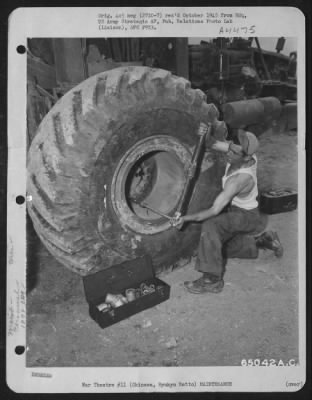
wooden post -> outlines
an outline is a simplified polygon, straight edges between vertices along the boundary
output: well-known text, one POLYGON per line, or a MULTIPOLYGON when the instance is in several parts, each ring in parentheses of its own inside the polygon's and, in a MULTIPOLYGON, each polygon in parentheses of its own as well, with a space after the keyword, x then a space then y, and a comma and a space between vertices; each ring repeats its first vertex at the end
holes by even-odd
POLYGON ((81 39, 69 39, 53 39, 53 46, 55 59, 56 77, 57 81, 60 86, 67 86, 71 87, 76 85, 82 81, 87 78, 84 58, 83 53, 82 43, 81 39))
POLYGON ((256 44, 259 51, 260 58, 262 63, 262 65, 264 69, 266 77, 267 80, 271 80, 271 76, 264 58, 260 44, 258 37, 255 37, 256 44))

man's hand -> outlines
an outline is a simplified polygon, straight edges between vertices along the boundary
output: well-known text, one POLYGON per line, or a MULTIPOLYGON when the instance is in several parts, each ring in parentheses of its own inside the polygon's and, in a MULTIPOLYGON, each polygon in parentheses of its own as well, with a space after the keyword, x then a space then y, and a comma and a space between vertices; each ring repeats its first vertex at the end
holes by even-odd
POLYGON ((184 222, 185 222, 183 217, 179 217, 178 219, 173 218, 172 221, 171 225, 179 230, 183 228, 184 222))
POLYGON ((184 219, 179 212, 177 212, 174 217, 170 220, 170 224, 174 227, 180 230, 182 227, 185 221, 184 219))
POLYGON ((199 128, 198 130, 198 134, 201 135, 206 134, 206 133, 211 125, 210 123, 206 124, 207 123, 200 122, 199 128))

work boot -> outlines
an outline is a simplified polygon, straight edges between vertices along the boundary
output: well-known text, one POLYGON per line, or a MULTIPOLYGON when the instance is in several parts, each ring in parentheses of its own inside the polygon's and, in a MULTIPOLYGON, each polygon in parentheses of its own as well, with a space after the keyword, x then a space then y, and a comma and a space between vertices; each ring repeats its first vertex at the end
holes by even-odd
POLYGON ((273 251, 276 257, 282 257, 283 253, 283 247, 276 232, 272 231, 268 231, 263 233, 258 237, 256 239, 256 246, 260 249, 269 249, 273 251))
POLYGON ((218 277, 213 278, 209 275, 203 274, 203 276, 197 280, 184 282, 184 286, 190 293, 197 294, 203 294, 208 292, 213 293, 217 293, 221 292, 224 286, 224 282, 223 279, 217 278, 218 277))

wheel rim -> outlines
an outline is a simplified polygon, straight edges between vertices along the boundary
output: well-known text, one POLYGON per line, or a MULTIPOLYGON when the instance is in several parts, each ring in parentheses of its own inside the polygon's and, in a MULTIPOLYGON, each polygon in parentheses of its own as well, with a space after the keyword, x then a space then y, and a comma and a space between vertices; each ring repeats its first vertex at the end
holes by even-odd
POLYGON ((161 232, 171 227, 168 219, 143 206, 143 204, 166 215, 172 216, 176 210, 183 191, 186 179, 186 173, 191 161, 191 152, 178 139, 165 135, 157 135, 139 141, 126 152, 117 165, 112 181, 110 195, 111 204, 121 224, 135 232, 143 234, 153 234, 161 232))

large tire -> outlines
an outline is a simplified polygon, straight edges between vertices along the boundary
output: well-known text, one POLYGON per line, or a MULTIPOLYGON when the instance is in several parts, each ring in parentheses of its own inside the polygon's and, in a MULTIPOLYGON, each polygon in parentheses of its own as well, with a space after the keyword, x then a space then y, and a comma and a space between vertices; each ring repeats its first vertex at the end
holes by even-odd
MULTIPOLYGON (((168 221, 140 207, 135 212, 136 204, 130 202, 125 179, 141 180, 133 172, 136 168, 147 169, 142 173, 146 183, 139 185, 138 202, 147 196, 155 202, 167 197, 168 201, 158 209, 168 213, 174 213, 191 158, 191 153, 198 139, 196 132, 199 121, 217 123, 218 112, 215 106, 206 104, 204 95, 201 91, 191 89, 188 81, 172 75, 167 71, 142 67, 127 67, 101 73, 86 80, 66 94, 45 117, 29 150, 27 187, 28 191, 28 211, 38 235, 47 248, 62 264, 81 275, 148 253, 152 257, 156 271, 160 270, 192 252, 198 240, 199 226, 193 223, 181 232, 169 226, 168 221), (143 157, 150 159, 135 167, 143 157), (151 178, 145 179, 149 173, 151 178)), ((205 157, 188 210, 193 211, 210 205, 218 190, 223 163, 216 154, 208 153, 205 157)))

